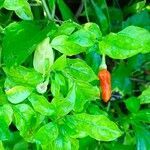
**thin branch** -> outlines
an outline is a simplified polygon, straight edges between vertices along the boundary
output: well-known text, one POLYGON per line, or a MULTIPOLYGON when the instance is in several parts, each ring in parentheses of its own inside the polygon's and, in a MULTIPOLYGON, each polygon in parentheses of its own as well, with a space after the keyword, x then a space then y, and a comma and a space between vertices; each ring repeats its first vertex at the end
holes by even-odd
POLYGON ((83 0, 85 11, 87 22, 90 22, 88 12, 87 8, 87 4, 86 0, 83 0))
POLYGON ((52 20, 52 16, 51 15, 48 7, 45 0, 41 0, 42 2, 43 7, 49 20, 52 20))

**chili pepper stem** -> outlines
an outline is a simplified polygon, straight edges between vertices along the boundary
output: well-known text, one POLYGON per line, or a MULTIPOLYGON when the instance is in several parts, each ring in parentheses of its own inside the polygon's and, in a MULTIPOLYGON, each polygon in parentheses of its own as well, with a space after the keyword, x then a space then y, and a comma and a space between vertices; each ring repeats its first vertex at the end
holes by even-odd
POLYGON ((99 67, 99 70, 106 69, 107 69, 106 61, 105 58, 105 54, 102 54, 102 61, 99 67))

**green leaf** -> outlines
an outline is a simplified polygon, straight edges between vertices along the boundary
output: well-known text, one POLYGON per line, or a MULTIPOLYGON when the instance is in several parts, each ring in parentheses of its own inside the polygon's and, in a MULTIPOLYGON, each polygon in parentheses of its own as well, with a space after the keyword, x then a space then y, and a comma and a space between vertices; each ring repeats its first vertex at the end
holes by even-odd
POLYGON ((137 150, 146 150, 150 149, 150 140, 149 142, 150 131, 141 124, 137 123, 138 124, 134 124, 135 133, 136 137, 137 150))
POLYGON ((0 116, 0 140, 4 141, 2 140, 8 140, 10 137, 10 132, 8 128, 8 126, 4 119, 5 118, 1 118, 0 116))
POLYGON ((134 120, 136 120, 141 121, 146 123, 150 123, 150 109, 143 109, 145 110, 140 110, 139 112, 134 115, 134 120))
POLYGON ((96 39, 95 35, 94 37, 92 33, 87 30, 83 29, 81 29, 75 32, 71 35, 69 37, 69 41, 79 45, 83 47, 89 47, 93 45, 96 39))
POLYGON ((18 66, 16 67, 6 68, 8 67, 3 68, 4 71, 9 78, 13 81, 20 84, 27 84, 31 86, 35 86, 43 81, 42 75, 38 73, 33 69, 29 68, 26 68, 22 66, 18 66))
POLYGON ((45 74, 49 73, 50 69, 53 64, 54 60, 54 55, 53 48, 52 50, 50 43, 49 45, 49 40, 51 39, 47 38, 45 39, 40 43, 38 45, 36 49, 34 54, 33 63, 34 69, 38 72, 43 73, 41 74, 45 74))
POLYGON ((85 51, 85 47, 82 47, 79 45, 70 40, 69 41, 69 36, 65 35, 61 35, 56 37, 52 40, 51 44, 53 48, 66 55, 70 56, 78 54, 85 51))
POLYGON ((109 25, 109 21, 108 12, 107 14, 108 10, 107 5, 105 0, 97 1, 91 0, 92 9, 92 13, 94 12, 96 17, 96 21, 100 26, 103 33, 106 34, 109 30, 110 26, 109 25))
POLYGON ((47 25, 44 29, 42 29, 42 25, 37 23, 33 21, 23 21, 21 22, 13 23, 6 27, 5 30, 5 34, 2 45, 3 47, 2 55, 5 64, 10 67, 10 66, 19 65, 25 61, 29 55, 33 52, 37 45, 38 44, 44 39, 45 39, 47 34, 49 33, 50 34, 56 29, 55 24, 51 22, 51 23, 47 25))
POLYGON ((58 129, 56 124, 52 122, 49 123, 41 127, 37 132, 34 137, 35 141, 40 144, 45 145, 50 143, 56 139, 58 135, 58 129))
POLYGON ((29 138, 34 135, 31 134, 33 134, 33 130, 36 126, 36 121, 37 121, 36 117, 37 117, 35 113, 31 107, 27 104, 20 104, 16 105, 13 107, 15 120, 15 124, 17 128, 20 132, 20 135, 24 137, 25 138, 29 138))
POLYGON ((14 10, 17 15, 22 19, 27 20, 32 20, 33 18, 33 17, 29 3, 25 0, 5 0, 3 5, 4 7, 5 8, 9 10, 14 10))
POLYGON ((66 21, 61 24, 61 26, 59 26, 59 27, 56 33, 54 33, 58 36, 59 35, 69 35, 78 27, 79 27, 81 26, 76 23, 69 20, 70 21, 66 21))
POLYGON ((1 150, 5 150, 3 146, 3 144, 1 140, 0 143, 0 148, 1 150))
POLYGON ((137 113, 140 108, 140 100, 135 97, 131 97, 126 100, 125 101, 126 106, 129 111, 133 113, 137 113))
POLYGON ((13 118, 13 111, 10 105, 8 104, 4 104, 6 105, 0 106, 0 118, 4 119, 4 121, 8 127, 11 123, 13 118))
POLYGON ((2 8, 5 0, 1 0, 0 3, 0 8, 2 8))
POLYGON ((28 97, 28 98, 32 105, 35 111, 36 111, 43 115, 47 116, 51 116, 54 112, 54 108, 52 106, 44 96, 33 93, 28 97))
POLYGON ((10 132, 8 128, 12 121, 13 117, 13 111, 10 105, 8 104, 4 104, 6 105, 0 106, 0 140, 8 140, 10 137, 10 132))
POLYGON ((84 26, 83 26, 86 31, 90 32, 91 35, 92 33, 93 39, 96 39, 101 40, 102 36, 102 34, 98 25, 94 23, 88 22, 90 23, 85 23, 84 26))
POLYGON ((130 77, 131 71, 129 67, 128 69, 128 66, 123 62, 119 64, 112 72, 112 89, 115 90, 119 90, 124 94, 131 94, 132 92, 132 83, 129 77, 130 77), (127 71, 124 71, 125 70, 127 71))
POLYGON ((143 104, 149 104, 150 102, 150 87, 148 87, 148 88, 144 90, 140 96, 138 98, 140 99, 140 103, 143 104))
POLYGON ((65 2, 63 1, 65 0, 57 0, 58 7, 61 13, 63 20, 67 20, 70 19, 74 20, 74 16, 72 12, 65 2))
POLYGON ((66 115, 71 111, 73 110, 75 102, 76 96, 75 92, 76 88, 74 84, 69 91, 67 95, 67 97, 63 98, 59 97, 55 97, 52 101, 51 104, 54 106, 55 110, 54 115, 56 120, 57 117, 58 118, 62 117, 66 115))
POLYGON ((2 105, 8 103, 7 97, 5 93, 4 92, 0 86, 0 105, 2 105))
POLYGON ((75 106, 74 108, 76 112, 80 112, 84 109, 84 105, 89 101, 93 101, 97 99, 99 99, 100 92, 98 87, 96 86, 94 86, 87 82, 77 81, 76 82, 76 97, 75 106))
POLYGON ((116 59, 125 59, 135 55, 139 53, 145 53, 149 52, 150 46, 149 47, 150 39, 150 33, 146 30, 142 28, 133 26, 130 26, 117 33, 111 33, 105 37, 104 38, 99 44, 100 52, 100 53, 104 53, 110 57, 116 59))
POLYGON ((11 103, 15 104, 23 102, 27 97, 28 99, 28 96, 32 93, 33 89, 28 87, 22 86, 16 86, 6 91, 6 94, 8 99, 11 103))
POLYGON ((67 123, 73 126, 74 126, 74 130, 80 131, 84 132, 91 137, 97 140, 106 141, 111 141, 116 139, 121 136, 122 133, 115 123, 109 120, 106 116, 100 115, 91 115, 83 113, 81 114, 71 115, 66 117, 67 123))
POLYGON ((80 59, 67 59, 67 65, 68 67, 66 68, 66 72, 72 76, 72 77, 76 79, 85 81, 90 82, 94 80, 97 80, 98 79, 94 72, 93 71, 85 62, 86 61, 84 61, 80 59))
POLYGON ((146 29, 150 31, 150 15, 148 11, 144 10, 142 11, 141 11, 127 18, 127 20, 123 22, 123 28, 127 27, 128 26, 133 25, 141 27, 146 29), (143 20, 144 17, 144 22, 143 20))
POLYGON ((60 71, 59 70, 61 71, 62 70, 66 67, 67 61, 66 62, 66 57, 67 56, 63 55, 59 57, 54 63, 52 67, 52 69, 60 71))

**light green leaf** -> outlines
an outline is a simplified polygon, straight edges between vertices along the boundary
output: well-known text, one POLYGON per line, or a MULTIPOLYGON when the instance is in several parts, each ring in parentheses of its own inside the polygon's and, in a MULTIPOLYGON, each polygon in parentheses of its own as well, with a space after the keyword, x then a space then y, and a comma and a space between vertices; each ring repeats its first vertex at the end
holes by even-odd
POLYGON ((76 112, 80 112, 84 109, 84 105, 89 101, 93 101, 97 99, 99 99, 100 95, 100 92, 98 87, 96 86, 91 85, 90 83, 86 82, 78 81, 77 79, 76 84, 76 97, 75 106, 74 108, 76 112))
POLYGON ((7 97, 5 93, 4 92, 0 86, 0 105, 2 105, 8 103, 7 97))
POLYGON ((67 63, 66 61, 66 57, 67 56, 63 55, 59 57, 54 63, 52 67, 52 69, 56 70, 60 70, 60 71, 65 68, 67 63))
POLYGON ((0 143, 0 148, 1 150, 5 150, 3 146, 3 144, 1 140, 0 143))
POLYGON ((27 104, 19 104, 17 105, 16 105, 13 107, 15 120, 15 124, 17 128, 20 132, 20 135, 24 137, 25 138, 29 138, 33 136, 32 133, 33 135, 33 130, 36 126, 37 120, 36 118, 37 116, 31 107, 27 104))
POLYGON ((12 107, 8 104, 4 104, 6 105, 0 106, 0 118, 2 118, 6 121, 5 122, 7 125, 8 127, 11 123, 13 118, 13 112, 12 107))
POLYGON ((74 126, 74 130, 75 130, 79 131, 84 132, 91 137, 97 140, 106 141, 111 141, 116 139, 121 136, 122 133, 116 124, 108 119, 106 116, 102 115, 91 115, 83 113, 81 114, 71 115, 66 117, 67 122, 64 123, 67 123, 69 125, 74 126))
POLYGON ((89 23, 84 24, 84 26, 83 26, 85 30, 91 33, 94 39, 96 39, 101 40, 102 36, 102 34, 98 25, 95 23, 87 22, 89 23))
POLYGON ((94 71, 85 63, 86 62, 80 59, 67 59, 67 63, 68 67, 66 68, 66 72, 72 76, 72 77, 76 79, 85 81, 90 82, 94 80, 97 80, 98 79, 94 72, 94 71))
POLYGON ((41 43, 39 43, 35 51, 33 60, 33 64, 34 68, 36 71, 41 73, 45 75, 45 74, 49 73, 50 69, 53 64, 54 60, 54 54, 53 49, 52 49, 50 44, 49 43, 49 38, 44 39, 41 43))
POLYGON ((69 37, 69 41, 70 41, 83 47, 88 47, 92 46, 95 42, 96 41, 96 37, 95 36, 94 37, 92 33, 87 30, 83 29, 81 29, 75 32, 71 35, 69 37))
POLYGON ((33 18, 33 17, 29 3, 28 4, 27 0, 5 0, 3 6, 5 8, 9 10, 14 10, 18 16, 22 19, 27 20, 32 20, 33 18))
POLYGON ((4 71, 9 78, 13 81, 17 83, 23 84, 27 84, 31 86, 35 86, 43 81, 42 75, 38 73, 33 69, 29 68, 26 68, 22 66, 18 66, 16 67, 6 68, 8 67, 3 68, 4 71))
POLYGON ((150 87, 148 87, 148 88, 144 90, 140 96, 138 97, 140 100, 141 105, 142 104, 146 104, 150 103, 150 87))
POLYGON ((33 89, 28 87, 22 86, 16 86, 6 91, 6 94, 9 101, 14 104, 21 103, 22 102, 32 93, 33 89))
POLYGON ((54 106, 55 110, 55 114, 54 112, 55 119, 66 115, 71 111, 73 110, 75 102, 76 96, 75 92, 76 88, 74 84, 69 91, 67 95, 67 97, 63 98, 59 97, 55 97, 52 101, 51 104, 54 106))
POLYGON ((81 47, 81 46, 77 44, 72 41, 69 40, 69 36, 65 35, 61 35, 56 37, 52 40, 51 44, 53 48, 66 55, 70 56, 78 54, 85 51, 85 47, 81 47))
POLYGON ((44 96, 33 93, 28 97, 28 98, 32 105, 35 110, 36 111, 43 115, 47 116, 51 116, 54 112, 54 108, 53 107, 44 96))
POLYGON ((146 30, 142 28, 133 26, 130 26, 117 33, 111 33, 105 37, 104 38, 99 44, 100 52, 100 53, 104 53, 110 57, 116 59, 125 59, 135 55, 139 53, 145 53, 149 52, 150 47, 149 42, 150 44, 150 33, 146 30), (138 37, 140 38, 137 38, 138 37))
POLYGON ((34 137, 35 141, 40 144, 45 145, 50 143, 56 139, 58 135, 58 129, 56 124, 52 122, 49 123, 41 127, 37 132, 34 137))

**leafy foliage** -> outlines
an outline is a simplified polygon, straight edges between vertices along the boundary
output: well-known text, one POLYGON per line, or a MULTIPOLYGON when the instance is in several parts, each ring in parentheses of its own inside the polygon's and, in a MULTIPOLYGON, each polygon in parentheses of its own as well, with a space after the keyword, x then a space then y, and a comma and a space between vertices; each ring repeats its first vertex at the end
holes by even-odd
POLYGON ((149 139, 150 107, 150 67, 149 63, 150 59, 150 31, 149 25, 150 20, 149 7, 145 1, 133 1, 121 2, 118 0, 112 1, 100 0, 102 1, 90 0, 76 1, 54 0, 38 0, 34 1, 20 0, 1 0, 0 3, 0 108, 0 150, 33 150, 45 150, 49 149, 56 150, 79 150, 83 149, 118 150, 134 149, 141 150, 146 150, 150 149, 150 144, 149 139), (111 72, 112 95, 110 101, 106 104, 102 101, 101 94, 101 90, 97 76, 102 59, 101 55, 106 56, 107 69, 111 72))

